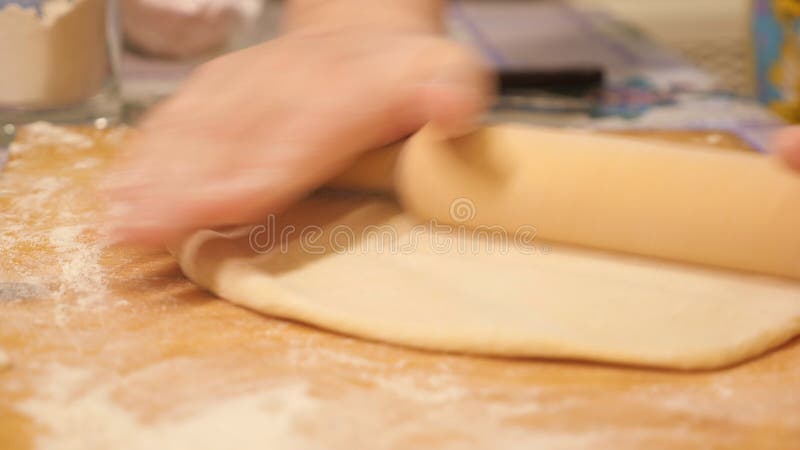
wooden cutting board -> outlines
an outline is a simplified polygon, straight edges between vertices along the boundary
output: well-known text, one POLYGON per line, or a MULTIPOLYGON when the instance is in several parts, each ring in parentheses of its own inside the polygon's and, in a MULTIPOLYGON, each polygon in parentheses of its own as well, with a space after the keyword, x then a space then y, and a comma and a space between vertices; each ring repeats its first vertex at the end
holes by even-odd
MULTIPOLYGON (((0 180, 0 344, 13 364, 0 372, 0 449, 218 449, 222 448, 335 449, 485 448, 490 449, 800 449, 800 339, 746 364, 718 371, 691 373, 557 361, 487 358, 432 353, 367 342, 241 309, 196 288, 182 276, 172 258, 162 250, 114 244, 99 230, 103 205, 93 192, 98 175, 103 173, 124 135, 123 130, 63 129, 41 124, 25 129, 0 180)), ((702 141, 732 148, 746 148, 732 136, 722 134, 656 133, 661 138, 702 141)))

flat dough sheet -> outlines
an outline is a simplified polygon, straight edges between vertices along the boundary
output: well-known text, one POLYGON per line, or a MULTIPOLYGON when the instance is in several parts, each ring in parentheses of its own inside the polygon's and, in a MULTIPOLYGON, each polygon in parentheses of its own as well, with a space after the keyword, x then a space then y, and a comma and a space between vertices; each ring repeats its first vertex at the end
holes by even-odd
POLYGON ((714 368, 739 362, 781 344, 800 332, 800 300, 796 281, 719 270, 535 241, 507 240, 458 228, 434 229, 405 214, 392 198, 320 193, 296 205, 273 222, 221 232, 206 230, 197 232, 173 250, 188 278, 231 302, 268 314, 288 318, 352 335, 425 349, 493 355, 579 359, 685 369, 714 368))

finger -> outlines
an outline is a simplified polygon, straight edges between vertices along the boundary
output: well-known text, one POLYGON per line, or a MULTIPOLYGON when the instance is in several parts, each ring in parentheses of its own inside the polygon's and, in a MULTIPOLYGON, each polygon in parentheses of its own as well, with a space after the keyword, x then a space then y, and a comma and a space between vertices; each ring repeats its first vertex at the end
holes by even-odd
POLYGON ((417 96, 420 116, 427 122, 435 122, 444 133, 454 137, 472 131, 478 124, 483 113, 491 104, 495 87, 494 77, 489 69, 476 57, 459 49, 455 56, 444 60, 432 68, 429 77, 419 90, 417 96))
POLYGON ((773 150, 788 166, 794 170, 800 171, 800 126, 791 126, 783 129, 778 132, 773 139, 773 150))
POLYGON ((152 133, 144 133, 132 146, 130 152, 140 154, 113 174, 113 179, 107 183, 107 189, 112 199, 117 205, 112 225, 120 236, 129 240, 151 242, 200 226, 219 226, 240 223, 255 219, 264 212, 276 212, 311 188, 305 180, 313 169, 306 159, 297 156, 307 154, 279 148, 274 141, 264 137, 244 140, 222 135, 211 137, 196 133, 152 133))

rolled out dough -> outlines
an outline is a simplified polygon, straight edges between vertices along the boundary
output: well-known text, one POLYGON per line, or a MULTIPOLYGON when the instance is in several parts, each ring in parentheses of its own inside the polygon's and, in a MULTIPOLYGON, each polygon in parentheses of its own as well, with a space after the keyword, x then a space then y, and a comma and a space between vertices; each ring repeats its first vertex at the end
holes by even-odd
MULTIPOLYGON (((401 152, 396 180, 401 199, 418 217, 405 213, 391 197, 320 193, 296 205, 272 222, 223 232, 200 230, 173 249, 185 274, 198 284, 235 303, 269 314, 294 319, 355 336, 427 349, 480 354, 578 359, 685 369, 721 367, 753 357, 800 334, 800 284, 790 279, 672 262, 662 258, 707 263, 707 253, 725 259, 724 242, 705 247, 686 227, 675 233, 661 231, 670 226, 669 214, 637 222, 637 212, 649 212, 666 204, 669 213, 706 214, 711 223, 700 223, 702 234, 718 223, 713 214, 729 214, 724 205, 687 198, 692 207, 684 211, 661 186, 678 196, 703 196, 705 191, 686 191, 680 183, 670 183, 651 167, 647 173, 628 174, 628 170, 647 170, 647 164, 629 163, 621 158, 609 163, 585 147, 557 158, 557 148, 535 145, 522 155, 522 146, 504 141, 520 130, 504 128, 481 132, 457 143, 460 153, 438 144, 423 133, 412 139, 401 152), (684 254, 658 254, 652 258, 545 242, 538 236, 533 241, 482 232, 462 225, 496 224, 524 229, 526 216, 514 219, 513 211, 531 211, 540 208, 533 226, 565 230, 566 242, 588 236, 591 246, 606 247, 619 241, 628 254, 682 247, 684 254), (475 213, 453 220, 452 201, 462 199, 470 201, 475 213), (593 196, 620 217, 607 218, 595 202, 581 200, 581 195, 593 196), (640 188, 657 196, 641 203, 640 188), (615 195, 625 195, 629 202, 613 200, 615 195), (432 223, 419 219, 419 215, 438 219, 432 223), (641 229, 661 223, 656 230, 641 229), (717 207, 711 212, 694 208, 717 207)), ((729 186, 729 192, 746 193, 730 183, 741 182, 753 189, 760 184, 715 174, 711 153, 692 156, 702 161, 713 182, 729 186)), ((732 237, 746 237, 740 230, 766 231, 758 225, 777 226, 774 236, 790 238, 777 220, 766 222, 743 213, 725 219, 751 220, 750 225, 734 230, 732 237)), ((788 258, 789 252, 762 239, 769 248, 756 256, 756 273, 789 267, 770 262, 769 251, 788 258)), ((594 151, 637 158, 632 148, 614 146, 611 140, 594 151)), ((774 206, 788 200, 794 184, 784 179, 780 198, 759 199, 774 206)), ((745 196, 740 203, 758 213, 765 212, 754 196, 745 196)), ((681 177, 671 158, 652 160, 681 177)), ((711 186, 712 200, 728 201, 717 184, 711 186)), ((762 160, 756 160, 749 173, 763 174, 762 160)), ((738 265, 721 264, 746 270, 747 258, 734 258, 738 265)), ((698 180, 685 174, 680 180, 700 185, 698 180)), ((643 152, 662 151, 644 143, 643 152)))

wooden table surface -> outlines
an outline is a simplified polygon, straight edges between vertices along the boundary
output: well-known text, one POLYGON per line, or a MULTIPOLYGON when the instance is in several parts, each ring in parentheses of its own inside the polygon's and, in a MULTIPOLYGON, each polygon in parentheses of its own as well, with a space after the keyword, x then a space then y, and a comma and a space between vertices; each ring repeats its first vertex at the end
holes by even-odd
MULTIPOLYGON (((123 131, 67 130, 39 124, 23 133, 0 180, 0 343, 12 361, 10 367, 0 371, 0 450, 42 449, 345 449, 476 448, 499 449, 800 449, 800 344, 798 340, 748 363, 720 371, 691 373, 568 362, 470 357, 417 351, 359 340, 241 309, 198 289, 185 279, 167 252, 112 243, 98 224, 103 205, 93 193, 98 174, 104 172, 123 131)), ((662 138, 706 141, 733 147, 742 145, 730 136, 660 133, 662 138)))

